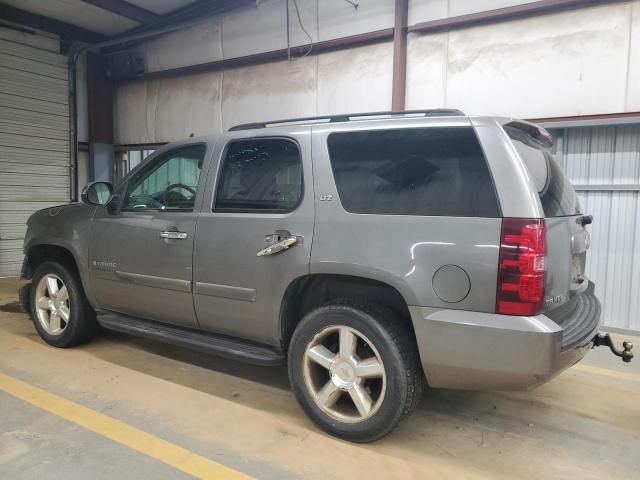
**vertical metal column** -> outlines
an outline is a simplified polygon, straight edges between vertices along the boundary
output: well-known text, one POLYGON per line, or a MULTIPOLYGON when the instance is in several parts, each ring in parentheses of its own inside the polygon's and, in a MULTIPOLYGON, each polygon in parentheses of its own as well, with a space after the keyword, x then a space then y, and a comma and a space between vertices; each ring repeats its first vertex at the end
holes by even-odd
POLYGON ((400 111, 405 109, 406 75, 407 43, 408 0, 395 0, 394 42, 393 65, 392 102, 392 111, 400 111))
POLYGON ((114 91, 113 82, 107 75, 107 66, 103 57, 90 51, 87 55, 87 63, 89 122, 89 172, 90 180, 96 180, 113 182, 114 178, 114 158, 113 99, 114 91))

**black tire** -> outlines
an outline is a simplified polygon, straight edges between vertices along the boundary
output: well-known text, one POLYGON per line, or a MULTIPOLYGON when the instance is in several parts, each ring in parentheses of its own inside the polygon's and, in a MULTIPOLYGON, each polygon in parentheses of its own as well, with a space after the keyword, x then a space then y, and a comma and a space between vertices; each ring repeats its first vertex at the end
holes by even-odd
POLYGON ((52 261, 48 261, 41 264, 34 273, 30 290, 30 306, 31 316, 36 329, 43 340, 50 345, 61 348, 66 348, 78 345, 92 340, 99 333, 99 328, 94 311, 88 301, 78 275, 62 264, 52 261), (63 332, 58 335, 53 335, 47 332, 41 324, 37 314, 36 298, 37 287, 41 279, 48 274, 53 274, 59 277, 66 287, 69 297, 69 307, 70 311, 69 320, 63 332))
POLYGON ((414 335, 406 323, 390 310, 385 307, 372 304, 347 301, 341 301, 312 311, 303 318, 295 330, 290 343, 288 358, 288 371, 294 395, 308 416, 319 426, 330 434, 343 439, 361 443, 374 441, 388 434, 410 413, 415 409, 421 398, 425 379, 420 363, 414 335), (384 365, 386 380, 386 392, 378 409, 371 417, 357 423, 342 422, 329 415, 319 408, 305 382, 304 373, 304 361, 306 348, 318 333, 328 326, 343 325, 361 332, 375 347, 384 365))

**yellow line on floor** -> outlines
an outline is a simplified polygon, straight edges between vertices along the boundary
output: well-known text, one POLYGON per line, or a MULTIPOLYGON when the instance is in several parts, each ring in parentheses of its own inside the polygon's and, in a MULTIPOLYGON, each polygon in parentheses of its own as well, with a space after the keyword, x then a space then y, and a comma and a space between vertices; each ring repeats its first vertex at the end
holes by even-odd
POLYGON ((252 478, 242 473, 194 453, 188 450, 108 416, 2 373, 0 373, 0 390, 25 401, 35 406, 83 427, 89 430, 151 457, 195 477, 203 479, 232 480, 248 480, 252 478))
POLYGON ((640 382, 640 375, 633 374, 624 372, 620 372, 608 369, 582 364, 579 364, 571 368, 581 371, 598 375, 606 376, 619 379, 632 381, 636 382, 640 382))

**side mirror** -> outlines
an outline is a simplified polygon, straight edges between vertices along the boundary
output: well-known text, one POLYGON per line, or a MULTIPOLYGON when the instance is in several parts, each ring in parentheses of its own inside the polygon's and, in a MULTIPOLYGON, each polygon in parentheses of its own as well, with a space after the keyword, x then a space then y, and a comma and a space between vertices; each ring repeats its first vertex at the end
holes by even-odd
POLYGON ((81 200, 85 203, 91 205, 103 205, 108 203, 111 198, 113 190, 112 184, 108 182, 91 182, 84 187, 81 194, 81 200))

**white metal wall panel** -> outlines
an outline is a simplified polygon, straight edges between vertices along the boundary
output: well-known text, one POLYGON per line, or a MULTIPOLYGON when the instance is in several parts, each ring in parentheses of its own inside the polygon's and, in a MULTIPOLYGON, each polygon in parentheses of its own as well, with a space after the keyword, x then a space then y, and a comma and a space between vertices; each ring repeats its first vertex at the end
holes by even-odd
POLYGON ((640 331, 640 220, 640 125, 574 128, 559 132, 560 136, 558 157, 574 185, 579 189, 580 200, 585 213, 594 215, 594 224, 590 227, 592 243, 587 262, 587 274, 596 284, 596 292, 603 304, 603 323, 608 326, 640 331))
POLYGON ((30 214, 39 209, 70 201, 69 128, 68 87, 67 80, 67 60, 65 56, 48 51, 0 39, 0 277, 18 275, 22 259, 22 244, 26 228, 26 220, 30 214))

